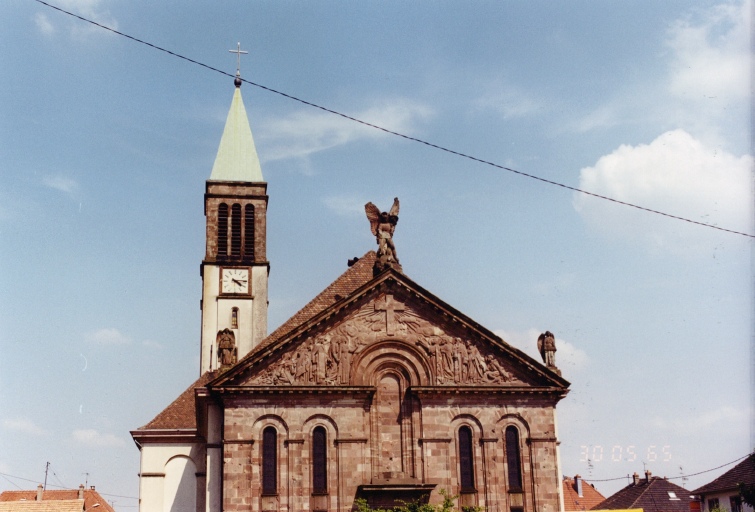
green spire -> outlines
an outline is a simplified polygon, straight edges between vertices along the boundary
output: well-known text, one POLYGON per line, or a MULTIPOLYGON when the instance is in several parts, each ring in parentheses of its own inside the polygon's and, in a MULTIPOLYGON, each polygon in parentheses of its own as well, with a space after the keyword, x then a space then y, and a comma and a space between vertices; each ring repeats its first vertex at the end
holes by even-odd
POLYGON ((240 87, 236 86, 235 91, 211 174, 210 180, 221 181, 264 182, 260 164, 246 112, 240 92, 240 87))

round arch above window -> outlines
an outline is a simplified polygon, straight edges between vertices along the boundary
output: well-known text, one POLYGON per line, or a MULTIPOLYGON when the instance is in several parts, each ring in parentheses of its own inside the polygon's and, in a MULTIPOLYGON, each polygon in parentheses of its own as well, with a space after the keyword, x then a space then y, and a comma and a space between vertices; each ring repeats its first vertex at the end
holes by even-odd
POLYGON ((404 376, 409 386, 425 386, 431 384, 431 373, 428 363, 422 353, 415 347, 404 342, 396 340, 385 340, 372 345, 365 350, 354 363, 352 367, 351 379, 352 385, 375 385, 377 376, 391 370, 404 376))

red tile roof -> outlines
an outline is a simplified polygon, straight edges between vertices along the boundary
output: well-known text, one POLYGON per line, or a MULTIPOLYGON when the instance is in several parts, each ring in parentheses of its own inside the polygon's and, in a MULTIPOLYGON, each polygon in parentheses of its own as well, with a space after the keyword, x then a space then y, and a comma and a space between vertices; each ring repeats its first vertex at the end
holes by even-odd
POLYGON ((0 511, 4 512, 14 510, 29 512, 51 512, 75 510, 82 511, 115 512, 111 505, 93 488, 83 490, 84 500, 78 500, 79 489, 51 490, 43 491, 42 501, 36 501, 37 490, 3 491, 0 495, 0 511), (75 503, 78 508, 73 507, 75 503))
POLYGON ((692 492, 694 494, 706 494, 736 489, 739 483, 755 484, 755 453, 748 456, 738 464, 722 475, 692 492))
POLYGON ((640 478, 637 483, 632 483, 597 505, 591 510, 630 509, 642 508, 646 512, 690 512, 691 492, 663 478, 650 476, 648 478, 640 478), (675 500, 669 493, 675 493, 675 500))
POLYGON ((152 420, 137 430, 170 429, 196 429, 196 410, 195 389, 203 387, 217 376, 217 372, 213 371, 208 371, 190 386, 175 400, 152 420))
POLYGON ((586 482, 582 481, 582 496, 580 497, 578 492, 576 478, 582 478, 577 475, 573 479, 565 477, 562 483, 564 498, 564 510, 568 512, 571 511, 584 511, 589 510, 596 505, 604 501, 605 497, 590 484, 586 482))

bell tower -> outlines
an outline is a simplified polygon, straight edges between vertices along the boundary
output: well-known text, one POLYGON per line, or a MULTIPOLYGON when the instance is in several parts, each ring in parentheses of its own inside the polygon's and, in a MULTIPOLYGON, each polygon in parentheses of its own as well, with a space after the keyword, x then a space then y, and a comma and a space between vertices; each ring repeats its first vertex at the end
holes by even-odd
POLYGON ((266 238, 267 184, 264 180, 240 89, 242 82, 237 71, 234 94, 214 164, 204 193, 204 212, 206 219, 206 253, 201 265, 201 274, 203 282, 201 308, 202 312, 200 374, 232 364, 252 350, 267 334, 268 279, 269 265, 266 255, 266 238))

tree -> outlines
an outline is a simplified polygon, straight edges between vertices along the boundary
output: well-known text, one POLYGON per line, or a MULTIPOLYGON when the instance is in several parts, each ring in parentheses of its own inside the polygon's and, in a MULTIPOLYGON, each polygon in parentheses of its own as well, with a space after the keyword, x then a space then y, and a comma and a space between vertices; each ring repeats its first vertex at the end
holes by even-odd
POLYGON ((460 509, 455 508, 455 501, 459 496, 450 496, 445 489, 441 489, 440 493, 443 497, 443 503, 439 505, 424 504, 419 501, 410 502, 394 508, 390 510, 382 509, 374 509, 370 508, 366 500, 358 497, 355 501, 355 511, 358 512, 452 512, 459 510, 462 512, 484 512, 483 507, 475 507, 465 506, 460 509))

